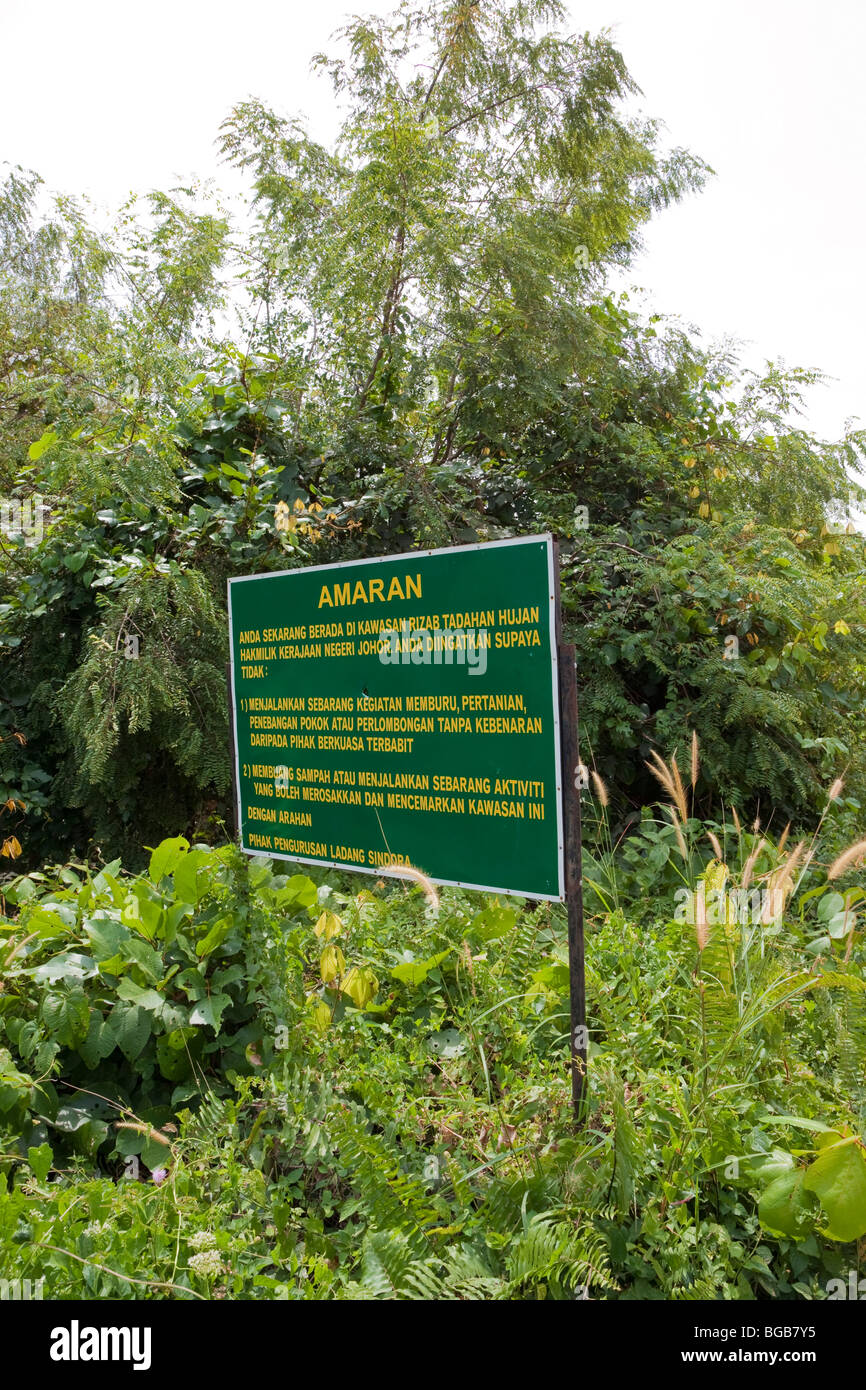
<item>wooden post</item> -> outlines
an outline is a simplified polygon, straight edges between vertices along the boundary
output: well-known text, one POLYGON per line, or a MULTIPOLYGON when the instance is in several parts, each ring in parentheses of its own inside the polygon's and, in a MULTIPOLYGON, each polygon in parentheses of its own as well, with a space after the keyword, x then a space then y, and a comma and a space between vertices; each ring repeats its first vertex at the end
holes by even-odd
POLYGON ((237 777, 237 770, 236 747, 234 725, 234 698, 232 684, 231 662, 226 662, 226 681, 229 727, 229 748, 231 772, 231 806, 229 820, 229 827, 232 838, 237 840, 239 833, 239 793, 237 777))
POLYGON ((585 954, 582 888, 580 785, 580 772, 576 656, 574 645, 562 643, 558 544, 554 541, 554 565, 560 733, 561 745, 565 888, 567 911, 570 990, 570 1038, 572 1099, 576 1124, 582 1123, 586 1080, 588 1033, 586 1023, 585 954))

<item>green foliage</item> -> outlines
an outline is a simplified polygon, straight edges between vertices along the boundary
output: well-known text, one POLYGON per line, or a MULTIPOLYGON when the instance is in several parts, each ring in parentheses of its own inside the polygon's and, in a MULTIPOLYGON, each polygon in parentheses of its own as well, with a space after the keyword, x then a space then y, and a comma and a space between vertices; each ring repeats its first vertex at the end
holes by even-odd
POLYGON ((642 760, 701 736, 708 782, 748 814, 769 798, 783 816, 808 824, 824 785, 846 767, 851 813, 864 799, 864 595, 863 538, 826 532, 859 489, 849 479, 863 452, 862 433, 829 444, 811 437, 796 417, 812 374, 775 367, 743 374, 732 357, 607 293, 607 271, 627 265, 653 212, 700 186, 708 170, 688 153, 662 149, 657 126, 625 113, 634 85, 610 37, 565 36, 560 5, 434 2, 347 25, 339 54, 317 61, 333 82, 342 125, 333 149, 252 100, 234 109, 221 128, 222 150, 248 180, 248 204, 237 223, 196 186, 128 201, 108 231, 94 231, 86 204, 40 198, 38 177, 13 169, 0 192, 0 337, 0 491, 46 507, 43 536, 4 536, 0 548, 0 791, 24 808, 17 835, 28 864, 98 849, 133 866, 139 842, 177 831, 211 839, 227 809, 229 777, 222 682, 226 580, 236 574, 545 530, 560 534, 567 633, 580 647, 584 754, 608 783, 620 833, 653 797, 642 760), (142 639, 138 662, 116 656, 127 635, 142 639))
POLYGON ((592 917, 586 953, 590 1007, 589 1098, 583 1128, 575 1130, 569 1105, 566 922, 559 907, 528 908, 446 888, 437 908, 413 885, 361 890, 332 873, 286 876, 271 863, 170 838, 152 850, 146 875, 128 876, 114 862, 95 875, 73 865, 51 876, 21 875, 9 885, 0 952, 0 1183, 0 1260, 12 1249, 21 1277, 47 1278, 53 1297, 200 1297, 352 1299, 819 1298, 856 1262, 853 1244, 866 1232, 866 1161, 858 1124, 866 1060, 844 1036, 852 1018, 840 1001, 864 999, 861 887, 830 880, 813 854, 796 882, 783 877, 791 854, 728 821, 712 828, 728 862, 704 851, 704 825, 687 821, 680 875, 640 854, 608 888, 621 905, 592 917), (741 911, 736 891, 749 863, 761 890, 785 882, 781 911, 765 916, 765 898, 741 911))
POLYGON ((843 529, 865 435, 822 442, 796 416, 814 375, 769 364, 758 374, 607 290, 607 271, 627 265, 654 210, 700 186, 707 169, 624 109, 635 86, 609 37, 564 37, 559 4, 434 0, 347 25, 341 56, 320 59, 341 109, 341 134, 331 150, 251 99, 223 123, 222 151, 250 181, 238 221, 196 187, 129 201, 108 232, 95 232, 86 205, 41 196, 37 176, 13 169, 0 193, 0 493, 46 507, 41 532, 0 536, 0 807, 4 866, 0 955, 0 1266, 49 1283, 51 1298, 817 1298, 854 1263, 865 1228, 866 1018, 861 881, 826 877, 827 864, 853 832, 866 792, 864 539, 843 529), (583 758, 602 778, 585 791, 590 1049, 588 1109, 578 1132, 569 1113, 567 933, 562 912, 445 890, 438 908, 402 884, 361 892, 333 874, 287 875, 222 843, 229 782, 224 675, 226 581, 234 575, 544 530, 559 534, 566 634, 579 648, 583 758), (697 731, 702 757, 678 816, 655 811, 651 754, 686 756, 697 731), (821 818, 790 872, 778 831, 790 820, 794 842, 821 818), (782 912, 755 916, 750 900, 782 884, 782 912))
MULTIPOLYGON (((110 1162, 140 1153, 151 1168, 165 1157, 165 1136, 148 1137, 180 1104, 192 1102, 211 1089, 222 1091, 224 1070, 250 1071, 249 1052, 262 1059, 262 1025, 256 1021, 256 981, 249 968, 261 917, 238 890, 237 851, 194 847, 180 836, 151 853, 149 876, 131 880, 119 875, 117 860, 95 875, 80 867, 64 869, 55 883, 40 883, 41 876, 20 878, 5 890, 7 901, 21 905, 16 922, 4 922, 5 987, 0 998, 0 1030, 5 1041, 0 1112, 19 1127, 21 1145, 47 1139, 57 1152, 68 1150, 110 1162), (111 1116, 133 1123, 116 1133, 111 1116)), ((315 889, 306 878, 278 879, 271 896, 286 918, 315 898, 315 889)))

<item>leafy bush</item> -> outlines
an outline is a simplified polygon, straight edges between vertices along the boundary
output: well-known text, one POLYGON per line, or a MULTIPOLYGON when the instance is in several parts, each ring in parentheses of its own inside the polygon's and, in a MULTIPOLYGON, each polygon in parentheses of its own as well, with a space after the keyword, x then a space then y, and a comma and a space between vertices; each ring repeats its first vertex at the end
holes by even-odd
POLYGON ((287 876, 267 861, 170 839, 152 851, 147 876, 70 866, 52 875, 18 876, 4 891, 14 915, 3 922, 0 1076, 4 1201, 0 1206, 0 1262, 21 1277, 46 1278, 50 1297, 431 1298, 818 1298, 857 1261, 853 1244, 866 1232, 866 1014, 857 847, 829 870, 819 864, 818 841, 789 849, 727 820, 711 828, 678 816, 681 834, 658 838, 681 867, 671 879, 670 855, 616 878, 616 862, 588 869, 619 902, 592 915, 587 950, 590 1044, 588 1105, 582 1129, 573 1128, 568 1067, 568 974, 563 911, 410 884, 360 890, 333 873, 287 876))
MULTIPOLYGON (((149 875, 132 879, 120 874, 117 861, 92 876, 81 866, 64 868, 54 884, 40 874, 18 879, 6 892, 7 901, 19 904, 19 917, 3 948, 5 988, 0 999, 0 1033, 7 1047, 0 1053, 0 1116, 25 1148, 49 1141, 59 1155, 76 1153, 111 1164, 139 1154, 151 1169, 165 1159, 165 1137, 147 1137, 182 1106, 196 1102, 208 1087, 223 1093, 225 1071, 250 1071, 249 1054, 261 1061, 263 1034, 256 1008, 258 984, 251 971, 263 909, 252 909, 233 848, 192 847, 180 836, 151 852, 149 875)), ((266 900, 281 928, 316 899, 316 888, 303 876, 277 879, 266 900)))

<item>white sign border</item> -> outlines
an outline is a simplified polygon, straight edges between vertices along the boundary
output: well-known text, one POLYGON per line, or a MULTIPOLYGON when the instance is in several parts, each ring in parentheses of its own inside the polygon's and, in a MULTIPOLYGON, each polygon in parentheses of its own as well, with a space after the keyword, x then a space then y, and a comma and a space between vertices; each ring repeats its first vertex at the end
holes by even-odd
POLYGON ((253 858, 285 860, 371 875, 405 880, 407 876, 397 871, 316 859, 274 851, 266 852, 246 848, 243 843, 239 755, 235 693, 234 632, 230 586, 250 581, 336 570, 382 562, 403 562, 420 557, 430 557, 509 546, 544 543, 547 548, 549 600, 549 613, 555 759, 559 894, 550 894, 449 880, 425 874, 433 884, 540 901, 565 902, 562 750, 560 728, 559 691, 556 609, 556 577, 554 573, 554 538, 550 532, 536 535, 388 555, 232 577, 228 579, 228 600, 230 655, 230 709, 235 750, 235 801, 237 836, 242 852, 253 858))

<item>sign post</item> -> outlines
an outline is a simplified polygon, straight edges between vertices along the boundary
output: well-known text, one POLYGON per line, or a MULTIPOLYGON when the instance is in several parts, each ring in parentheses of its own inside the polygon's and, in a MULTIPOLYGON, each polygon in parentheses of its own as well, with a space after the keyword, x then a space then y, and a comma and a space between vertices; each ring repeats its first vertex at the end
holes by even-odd
POLYGON ((581 1122, 587 1070, 588 1033, 586 1022, 585 959, 581 848, 581 787, 576 662, 574 645, 562 643, 558 545, 554 541, 560 718, 565 871, 570 991, 570 1037, 572 1104, 576 1121, 581 1122))
POLYGON ((580 809, 573 768, 578 764, 574 649, 560 646, 558 556, 551 536, 530 537, 242 577, 229 581, 230 707, 237 836, 243 852, 380 875, 404 876, 404 864, 443 884, 568 904, 571 981, 571 1048, 575 1107, 581 1100, 586 1055, 580 879, 580 809))

